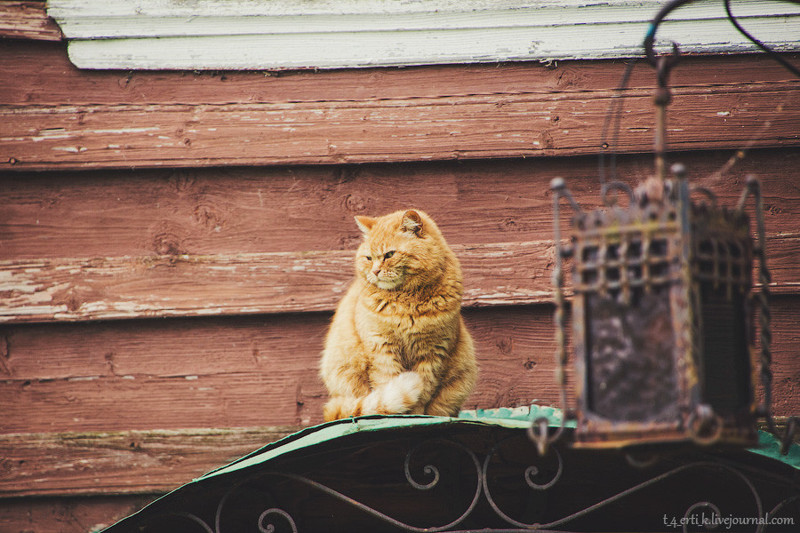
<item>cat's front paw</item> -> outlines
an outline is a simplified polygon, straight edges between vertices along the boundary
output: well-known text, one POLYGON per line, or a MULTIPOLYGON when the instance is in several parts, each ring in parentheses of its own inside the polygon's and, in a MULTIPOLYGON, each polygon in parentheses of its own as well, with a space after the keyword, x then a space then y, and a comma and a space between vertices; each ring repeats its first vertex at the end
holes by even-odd
POLYGON ((393 378, 377 391, 379 396, 378 402, 378 411, 384 414, 399 414, 406 413, 412 409, 418 402, 423 389, 423 383, 421 377, 417 374, 413 372, 404 372, 393 378))
POLYGON ((403 372, 393 379, 394 382, 398 382, 399 386, 405 390, 414 397, 414 403, 418 400, 422 392, 424 385, 421 376, 415 372, 403 372))

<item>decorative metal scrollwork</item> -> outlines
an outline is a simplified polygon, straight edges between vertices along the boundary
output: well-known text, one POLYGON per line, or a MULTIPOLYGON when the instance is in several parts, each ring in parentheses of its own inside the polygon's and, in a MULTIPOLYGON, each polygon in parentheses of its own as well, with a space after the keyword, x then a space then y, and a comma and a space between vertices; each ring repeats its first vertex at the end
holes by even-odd
POLYGON ((688 533, 688 528, 691 523, 690 518, 692 518, 695 511, 702 508, 705 509, 711 509, 712 513, 720 517, 722 513, 718 506, 710 502, 704 501, 702 502, 698 502, 689 507, 683 516, 683 522, 682 529, 683 533, 688 533))
MULTIPOLYGON (((205 533, 228 533, 232 531, 256 531, 260 533, 300 532, 307 517, 294 500, 278 497, 285 491, 330 497, 337 516, 368 516, 392 530, 437 533, 481 524, 481 531, 491 531, 483 525, 486 520, 495 525, 508 524, 497 531, 520 530, 546 531, 583 530, 587 521, 607 516, 626 502, 635 502, 651 493, 645 490, 658 487, 662 489, 685 483, 688 475, 697 475, 700 480, 715 480, 710 487, 724 487, 724 493, 701 491, 697 502, 675 509, 679 526, 665 527, 667 531, 692 531, 709 525, 690 520, 700 516, 725 517, 723 509, 732 506, 728 497, 738 502, 733 510, 762 518, 774 516, 800 501, 800 494, 791 495, 778 503, 765 516, 763 503, 756 486, 743 471, 759 472, 747 465, 714 459, 688 462, 642 480, 643 470, 628 466, 623 455, 618 458, 619 466, 610 465, 605 468, 631 468, 640 481, 627 488, 620 486, 605 493, 594 502, 585 501, 578 510, 565 505, 555 510, 548 507, 547 502, 570 491, 569 484, 580 478, 580 472, 568 472, 567 451, 553 446, 547 455, 539 456, 524 435, 513 435, 484 445, 440 438, 409 442, 398 468, 390 468, 394 488, 403 480, 406 484, 405 496, 410 503, 417 494, 427 502, 452 496, 450 487, 458 486, 462 493, 455 508, 451 499, 440 522, 426 525, 378 508, 366 498, 360 501, 342 489, 304 475, 287 471, 257 471, 227 486, 217 484, 216 508, 206 509, 213 516, 204 518, 201 511, 161 513, 138 525, 137 531, 173 531, 177 529, 205 533), (754 503, 741 507, 748 500, 754 503)), ((763 520, 751 529, 756 533, 767 533, 769 523, 763 520)), ((314 477, 336 479, 336 474, 319 471, 314 477)), ((365 495, 385 490, 379 484, 373 491, 367 487, 365 495)), ((371 445, 358 450, 373 453, 371 445)), ((654 468, 654 461, 649 461, 646 468, 654 468)), ((685 504, 677 499, 674 504, 685 504)))
POLYGON ((434 465, 427 464, 423 468, 424 475, 432 476, 432 480, 426 483, 419 483, 413 479, 410 467, 411 458, 423 443, 420 443, 409 451, 406 455, 406 458, 404 464, 404 471, 407 480, 411 486, 418 490, 429 490, 433 488, 438 484, 440 477, 439 469, 434 465))
MULTIPOLYGON (((781 510, 789 504, 795 502, 800 502, 800 494, 796 494, 785 499, 777 504, 770 512, 765 515, 765 517, 776 517, 781 510)), ((769 525, 765 523, 763 527, 758 533, 765 533, 769 525)), ((791 521, 793 522, 793 518, 791 521)))
POLYGON ((276 529, 275 525, 273 523, 269 523, 264 527, 264 522, 267 517, 274 516, 281 516, 290 526, 293 533, 297 533, 298 531, 294 520, 289 513, 277 508, 270 508, 261 513, 258 519, 258 528, 261 533, 275 533, 276 529))
MULTIPOLYGON (((410 486, 419 491, 428 491, 437 486, 440 480, 440 468, 431 464, 425 464, 422 469, 423 474, 431 478, 430 481, 420 482, 414 479, 411 465, 414 455, 424 446, 449 446, 466 454, 475 468, 476 484, 474 495, 468 506, 457 518, 443 525, 423 527, 416 526, 395 518, 364 503, 358 501, 337 490, 304 476, 292 473, 274 471, 257 473, 229 489, 218 505, 214 533, 223 533, 221 517, 225 506, 234 492, 248 483, 271 477, 295 481, 334 498, 383 522, 395 526, 401 530, 421 533, 426 532, 433 533, 450 530, 462 522, 472 513, 479 501, 481 492, 481 467, 476 454, 462 444, 448 440, 434 440, 419 442, 407 452, 404 462, 404 471, 405 477, 410 486)), ((291 528, 292 533, 297 533, 298 529, 295 520, 285 509, 271 508, 261 513, 258 519, 258 530, 262 533, 273 533, 277 530, 273 524, 263 525, 264 519, 271 514, 282 517, 291 528)))
MULTIPOLYGON (((535 465, 530 465, 525 468, 523 476, 526 485, 530 488, 537 491, 545 491, 555 485, 561 478, 564 468, 563 460, 560 452, 556 448, 552 448, 551 453, 546 456, 538 456, 537 459, 542 462, 545 458, 556 457, 557 464, 555 473, 551 475, 549 479, 543 483, 536 480, 536 477, 540 475, 543 471, 542 467, 535 465)), ((499 445, 496 445, 485 458, 481 474, 481 480, 485 498, 495 513, 506 522, 519 528, 532 529, 539 529, 540 523, 526 523, 515 519, 504 512, 496 502, 489 487, 489 477, 488 472, 490 464, 493 458, 497 456, 499 445)))

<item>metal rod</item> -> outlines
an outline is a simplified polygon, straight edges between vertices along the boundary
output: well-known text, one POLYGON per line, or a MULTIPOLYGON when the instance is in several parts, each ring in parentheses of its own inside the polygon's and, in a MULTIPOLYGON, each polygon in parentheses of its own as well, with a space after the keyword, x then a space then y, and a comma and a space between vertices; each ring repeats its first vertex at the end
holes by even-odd
POLYGON ((655 150, 655 174, 660 183, 662 189, 667 177, 666 150, 667 150, 667 123, 666 110, 671 101, 671 93, 668 87, 668 78, 671 68, 677 63, 679 56, 679 51, 677 45, 673 42, 673 52, 671 56, 659 57, 657 61, 657 70, 658 86, 655 92, 654 98, 654 102, 656 106, 656 117, 654 146, 655 150))

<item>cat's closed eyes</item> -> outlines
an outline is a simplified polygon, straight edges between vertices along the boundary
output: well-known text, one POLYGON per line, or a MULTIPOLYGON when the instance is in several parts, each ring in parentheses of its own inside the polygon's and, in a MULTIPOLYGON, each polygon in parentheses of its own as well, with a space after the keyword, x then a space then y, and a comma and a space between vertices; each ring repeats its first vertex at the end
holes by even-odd
POLYGON ((406 210, 376 218, 357 216, 356 221, 364 236, 356 255, 356 277, 337 309, 327 335, 321 362, 321 375, 331 397, 324 407, 325 421, 365 414, 400 414, 405 413, 455 416, 475 385, 477 371, 472 340, 461 316, 462 277, 459 263, 432 219, 420 210, 406 210))

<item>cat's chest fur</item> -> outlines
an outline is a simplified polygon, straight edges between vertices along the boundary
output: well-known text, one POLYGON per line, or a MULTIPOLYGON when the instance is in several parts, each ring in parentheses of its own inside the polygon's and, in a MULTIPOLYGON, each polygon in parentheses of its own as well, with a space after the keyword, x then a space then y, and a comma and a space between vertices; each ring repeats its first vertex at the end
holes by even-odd
POLYGON ((395 356, 404 368, 410 368, 418 361, 449 352, 455 339, 459 318, 459 305, 451 306, 445 301, 430 302, 426 305, 410 305, 402 302, 365 300, 360 307, 356 326, 360 337, 371 353, 395 356))

